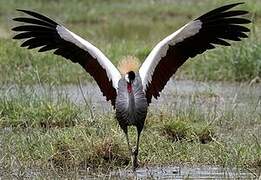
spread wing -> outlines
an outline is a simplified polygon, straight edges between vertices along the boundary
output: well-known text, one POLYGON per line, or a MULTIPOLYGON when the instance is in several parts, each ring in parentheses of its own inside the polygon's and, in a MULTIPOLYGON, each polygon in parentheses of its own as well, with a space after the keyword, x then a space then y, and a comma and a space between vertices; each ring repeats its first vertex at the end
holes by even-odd
POLYGON ((243 3, 235 3, 218 8, 211 11, 190 22, 158 43, 153 49, 142 65, 139 71, 142 80, 143 88, 149 104, 151 102, 152 96, 157 98, 170 78, 186 60, 204 52, 207 50, 215 48, 215 45, 231 46, 226 40, 239 41, 243 38, 247 38, 246 32, 249 32, 249 29, 241 25, 250 23, 250 21, 239 16, 247 14, 247 11, 235 10, 229 10, 232 8, 243 3))
POLYGON ((47 17, 35 12, 26 10, 18 10, 30 16, 31 17, 22 17, 12 19, 15 21, 26 23, 11 30, 19 32, 14 37, 14 39, 25 39, 21 46, 22 47, 26 47, 29 49, 39 48, 39 52, 54 50, 54 54, 62 56, 67 59, 70 59, 73 63, 78 63, 94 78, 102 92, 108 101, 111 100, 112 105, 114 106, 117 93, 118 82, 121 77, 120 73, 105 55, 97 48, 77 35, 47 17))

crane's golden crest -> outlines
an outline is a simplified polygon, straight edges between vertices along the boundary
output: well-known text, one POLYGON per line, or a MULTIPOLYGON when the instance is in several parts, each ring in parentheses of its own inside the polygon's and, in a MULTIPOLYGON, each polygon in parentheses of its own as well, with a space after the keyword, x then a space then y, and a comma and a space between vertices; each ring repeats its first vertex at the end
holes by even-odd
POLYGON ((118 68, 122 75, 126 74, 131 71, 136 72, 137 72, 140 66, 140 62, 139 62, 138 58, 137 58, 133 56, 128 56, 124 57, 120 62, 119 61, 118 68))

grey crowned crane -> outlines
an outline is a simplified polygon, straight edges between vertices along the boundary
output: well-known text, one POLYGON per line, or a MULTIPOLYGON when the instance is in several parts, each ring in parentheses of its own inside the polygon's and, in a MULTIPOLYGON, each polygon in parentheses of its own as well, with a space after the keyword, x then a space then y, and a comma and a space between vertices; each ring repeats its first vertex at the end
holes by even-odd
POLYGON ((54 50, 54 54, 59 55, 74 62, 79 64, 94 78, 103 94, 116 110, 116 118, 126 137, 134 171, 138 166, 137 156, 138 155, 140 135, 142 131, 147 113, 147 109, 153 97, 157 99, 166 84, 171 77, 184 62, 189 59, 210 49, 214 49, 217 45, 230 46, 230 43, 226 40, 239 41, 243 38, 247 38, 249 29, 242 25, 250 23, 248 19, 243 18, 242 15, 246 15, 249 12, 241 10, 230 10, 234 7, 243 3, 234 3, 217 8, 191 21, 172 34, 166 37, 155 46, 137 72, 133 69, 132 60, 128 60, 127 63, 122 63, 124 71, 121 73, 100 50, 90 43, 49 18, 36 12, 25 10, 18 10, 30 16, 28 17, 19 17, 12 20, 25 23, 12 29, 14 31, 18 32, 13 39, 25 39, 21 46, 30 49, 39 48, 39 52, 54 50), (137 140, 135 149, 133 151, 130 145, 128 135, 128 126, 136 126, 137 130, 137 140))

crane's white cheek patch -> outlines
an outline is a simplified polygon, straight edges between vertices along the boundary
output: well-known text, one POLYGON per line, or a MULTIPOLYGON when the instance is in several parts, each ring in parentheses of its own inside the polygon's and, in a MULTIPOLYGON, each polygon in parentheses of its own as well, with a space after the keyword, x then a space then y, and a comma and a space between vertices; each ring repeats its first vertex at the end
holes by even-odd
POLYGON ((129 77, 127 73, 125 76, 125 80, 129 83, 130 83, 129 77))

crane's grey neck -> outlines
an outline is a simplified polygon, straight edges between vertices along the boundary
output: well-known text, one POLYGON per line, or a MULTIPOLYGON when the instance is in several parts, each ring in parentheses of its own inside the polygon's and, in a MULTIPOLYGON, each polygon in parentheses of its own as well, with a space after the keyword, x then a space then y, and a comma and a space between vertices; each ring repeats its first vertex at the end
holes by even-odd
POLYGON ((128 92, 128 109, 129 113, 132 113, 130 114, 134 113, 135 107, 135 100, 133 90, 132 88, 131 91, 128 92))
POLYGON ((135 109, 135 100, 134 93, 133 91, 135 87, 133 87, 134 85, 134 81, 136 76, 134 72, 133 71, 129 71, 125 76, 126 83, 127 83, 128 99, 128 108, 129 113, 132 113, 130 114, 134 113, 135 109))

